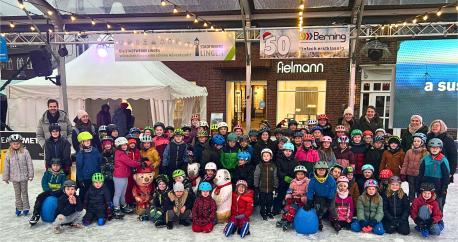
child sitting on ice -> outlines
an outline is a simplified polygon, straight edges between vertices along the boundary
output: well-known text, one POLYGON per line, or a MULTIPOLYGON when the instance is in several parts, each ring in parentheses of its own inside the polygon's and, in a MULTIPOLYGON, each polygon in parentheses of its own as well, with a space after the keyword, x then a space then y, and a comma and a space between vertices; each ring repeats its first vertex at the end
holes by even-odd
POLYGON ((410 232, 409 222, 408 221, 410 205, 408 196, 401 187, 401 179, 397 176, 392 176, 389 181, 389 185, 386 193, 382 194, 383 201, 384 207, 384 217, 382 221, 385 229, 387 233, 391 234, 395 232, 404 235, 408 235, 410 232))
POLYGON ((206 182, 201 182, 199 185, 199 189, 200 193, 199 197, 195 201, 192 210, 192 222, 193 220, 192 229, 193 232, 199 232, 208 233, 213 230, 213 224, 215 220, 216 216, 216 202, 211 196, 212 187, 210 183, 206 182))
POLYGON ((250 217, 253 212, 253 191, 248 189, 247 181, 242 180, 238 180, 236 184, 236 188, 232 195, 231 217, 230 218, 227 225, 225 226, 224 231, 225 236, 228 237, 233 234, 237 231, 242 238, 250 234, 249 229, 249 223, 250 217))
POLYGON ((86 209, 86 213, 83 219, 83 224, 86 226, 92 223, 93 220, 96 220, 98 225, 101 226, 105 224, 105 219, 109 216, 107 216, 110 209, 111 198, 110 197, 110 193, 104 184, 104 176, 100 173, 94 173, 92 177, 92 185, 86 193, 84 200, 84 204, 86 209))
POLYGON ((189 192, 185 189, 183 184, 177 181, 173 186, 173 191, 168 192, 168 198, 166 202, 167 213, 166 218, 167 225, 167 229, 171 230, 174 226, 174 222, 178 221, 180 225, 187 226, 191 226, 191 219, 190 219, 192 208, 194 201, 194 196, 193 192, 189 192))
POLYGON ((350 229, 353 217, 354 211, 354 206, 353 199, 349 191, 349 180, 346 176, 342 176, 337 179, 337 191, 335 200, 336 218, 335 220, 330 220, 336 232, 339 232, 342 228, 346 229, 350 229))
POLYGON ((357 207, 357 220, 352 221, 351 227, 352 231, 357 232, 362 232, 369 233, 371 232, 378 235, 382 235, 385 233, 384 230, 383 225, 381 222, 384 216, 383 209, 383 201, 382 197, 378 194, 378 182, 373 179, 369 179, 364 186, 365 190, 363 194, 358 198, 357 207))
POLYGON ((63 185, 64 189, 64 193, 58 199, 57 207, 56 212, 57 216, 53 224, 53 231, 58 234, 63 232, 62 225, 69 224, 73 227, 78 228, 83 228, 82 220, 86 212, 83 207, 83 205, 78 195, 76 195, 76 183, 71 180, 66 180, 63 185))
POLYGON ((444 228, 444 223, 442 220, 443 215, 440 209, 438 201, 436 200, 435 187, 433 183, 422 183, 420 186, 421 195, 413 201, 410 211, 410 215, 416 224, 415 229, 421 233, 423 237, 428 237, 430 234, 435 235, 439 235, 444 228))

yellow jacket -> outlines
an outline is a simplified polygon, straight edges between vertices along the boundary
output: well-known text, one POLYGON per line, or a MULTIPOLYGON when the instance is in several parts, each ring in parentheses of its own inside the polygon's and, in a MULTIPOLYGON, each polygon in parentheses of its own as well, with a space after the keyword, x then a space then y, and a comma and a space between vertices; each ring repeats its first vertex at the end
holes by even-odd
POLYGON ((140 153, 142 158, 147 158, 151 164, 152 168, 153 168, 155 173, 154 175, 155 177, 160 174, 159 173, 160 161, 160 157, 158 151, 153 147, 150 148, 146 150, 142 149, 141 148, 140 153))

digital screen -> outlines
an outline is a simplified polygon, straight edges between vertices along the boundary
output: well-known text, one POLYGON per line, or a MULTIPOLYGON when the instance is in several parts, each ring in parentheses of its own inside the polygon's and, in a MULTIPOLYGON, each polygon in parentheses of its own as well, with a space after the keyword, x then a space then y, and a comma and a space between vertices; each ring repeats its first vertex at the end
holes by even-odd
POLYGON ((411 115, 417 114, 423 117, 424 124, 429 125, 430 122, 436 119, 441 119, 446 123, 449 128, 457 128, 458 117, 458 39, 446 39, 444 40, 411 40, 401 42, 397 57, 396 70, 394 112, 393 123, 393 128, 406 128, 409 124, 411 115))

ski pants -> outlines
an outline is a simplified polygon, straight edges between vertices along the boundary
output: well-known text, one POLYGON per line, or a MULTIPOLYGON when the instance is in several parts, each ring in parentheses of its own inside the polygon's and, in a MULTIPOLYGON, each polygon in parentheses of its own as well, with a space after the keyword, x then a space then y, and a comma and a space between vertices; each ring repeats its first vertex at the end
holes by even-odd
POLYGON ((30 210, 30 208, 28 196, 28 180, 24 181, 17 182, 13 182, 12 181, 15 194, 15 203, 16 209, 21 210, 19 211, 26 210, 30 210))
POLYGON ((82 211, 78 211, 74 213, 67 216, 65 216, 61 214, 57 215, 57 216, 53 224, 53 226, 60 226, 66 224, 82 224, 83 217, 85 216, 86 212, 86 211, 84 208, 82 211))

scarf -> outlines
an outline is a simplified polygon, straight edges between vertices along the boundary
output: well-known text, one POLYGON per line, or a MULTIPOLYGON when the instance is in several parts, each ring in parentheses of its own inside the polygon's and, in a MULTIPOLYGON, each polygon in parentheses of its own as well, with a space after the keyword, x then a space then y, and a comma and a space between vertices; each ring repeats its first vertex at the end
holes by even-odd
POLYGON ((343 192, 338 189, 337 188, 337 193, 340 198, 342 199, 346 199, 348 196, 349 192, 348 188, 347 190, 343 192))
MULTIPOLYGON (((371 118, 370 120, 367 116, 364 116, 365 120, 370 124, 371 122, 371 118)), ((375 119, 375 115, 374 118, 372 120, 375 119)))
POLYGON ((409 123, 408 128, 409 134, 410 132, 413 136, 417 131, 418 130, 422 127, 422 124, 421 124, 417 126, 413 127, 412 124, 409 123))
POLYGON ((50 124, 53 123, 58 123, 58 120, 60 116, 60 112, 58 110, 57 113, 53 116, 48 112, 50 111, 45 112, 47 113, 47 118, 50 124))
POLYGON ((222 185, 216 187, 214 191, 216 195, 219 195, 222 188, 228 186, 228 185, 232 185, 231 181, 230 183, 229 181, 228 183, 226 183, 222 185))
POLYGON ((316 179, 319 183, 324 183, 326 181, 328 174, 327 174, 323 177, 318 177, 316 173, 314 175, 316 179))
POLYGON ((347 130, 351 130, 351 126, 352 126, 354 122, 353 123, 353 119, 350 121, 346 121, 346 119, 344 118, 342 118, 342 122, 341 123, 347 130))
POLYGON ((191 178, 189 178, 193 187, 195 187, 197 184, 197 179, 200 177, 198 176, 197 176, 193 178, 189 177, 191 178))

